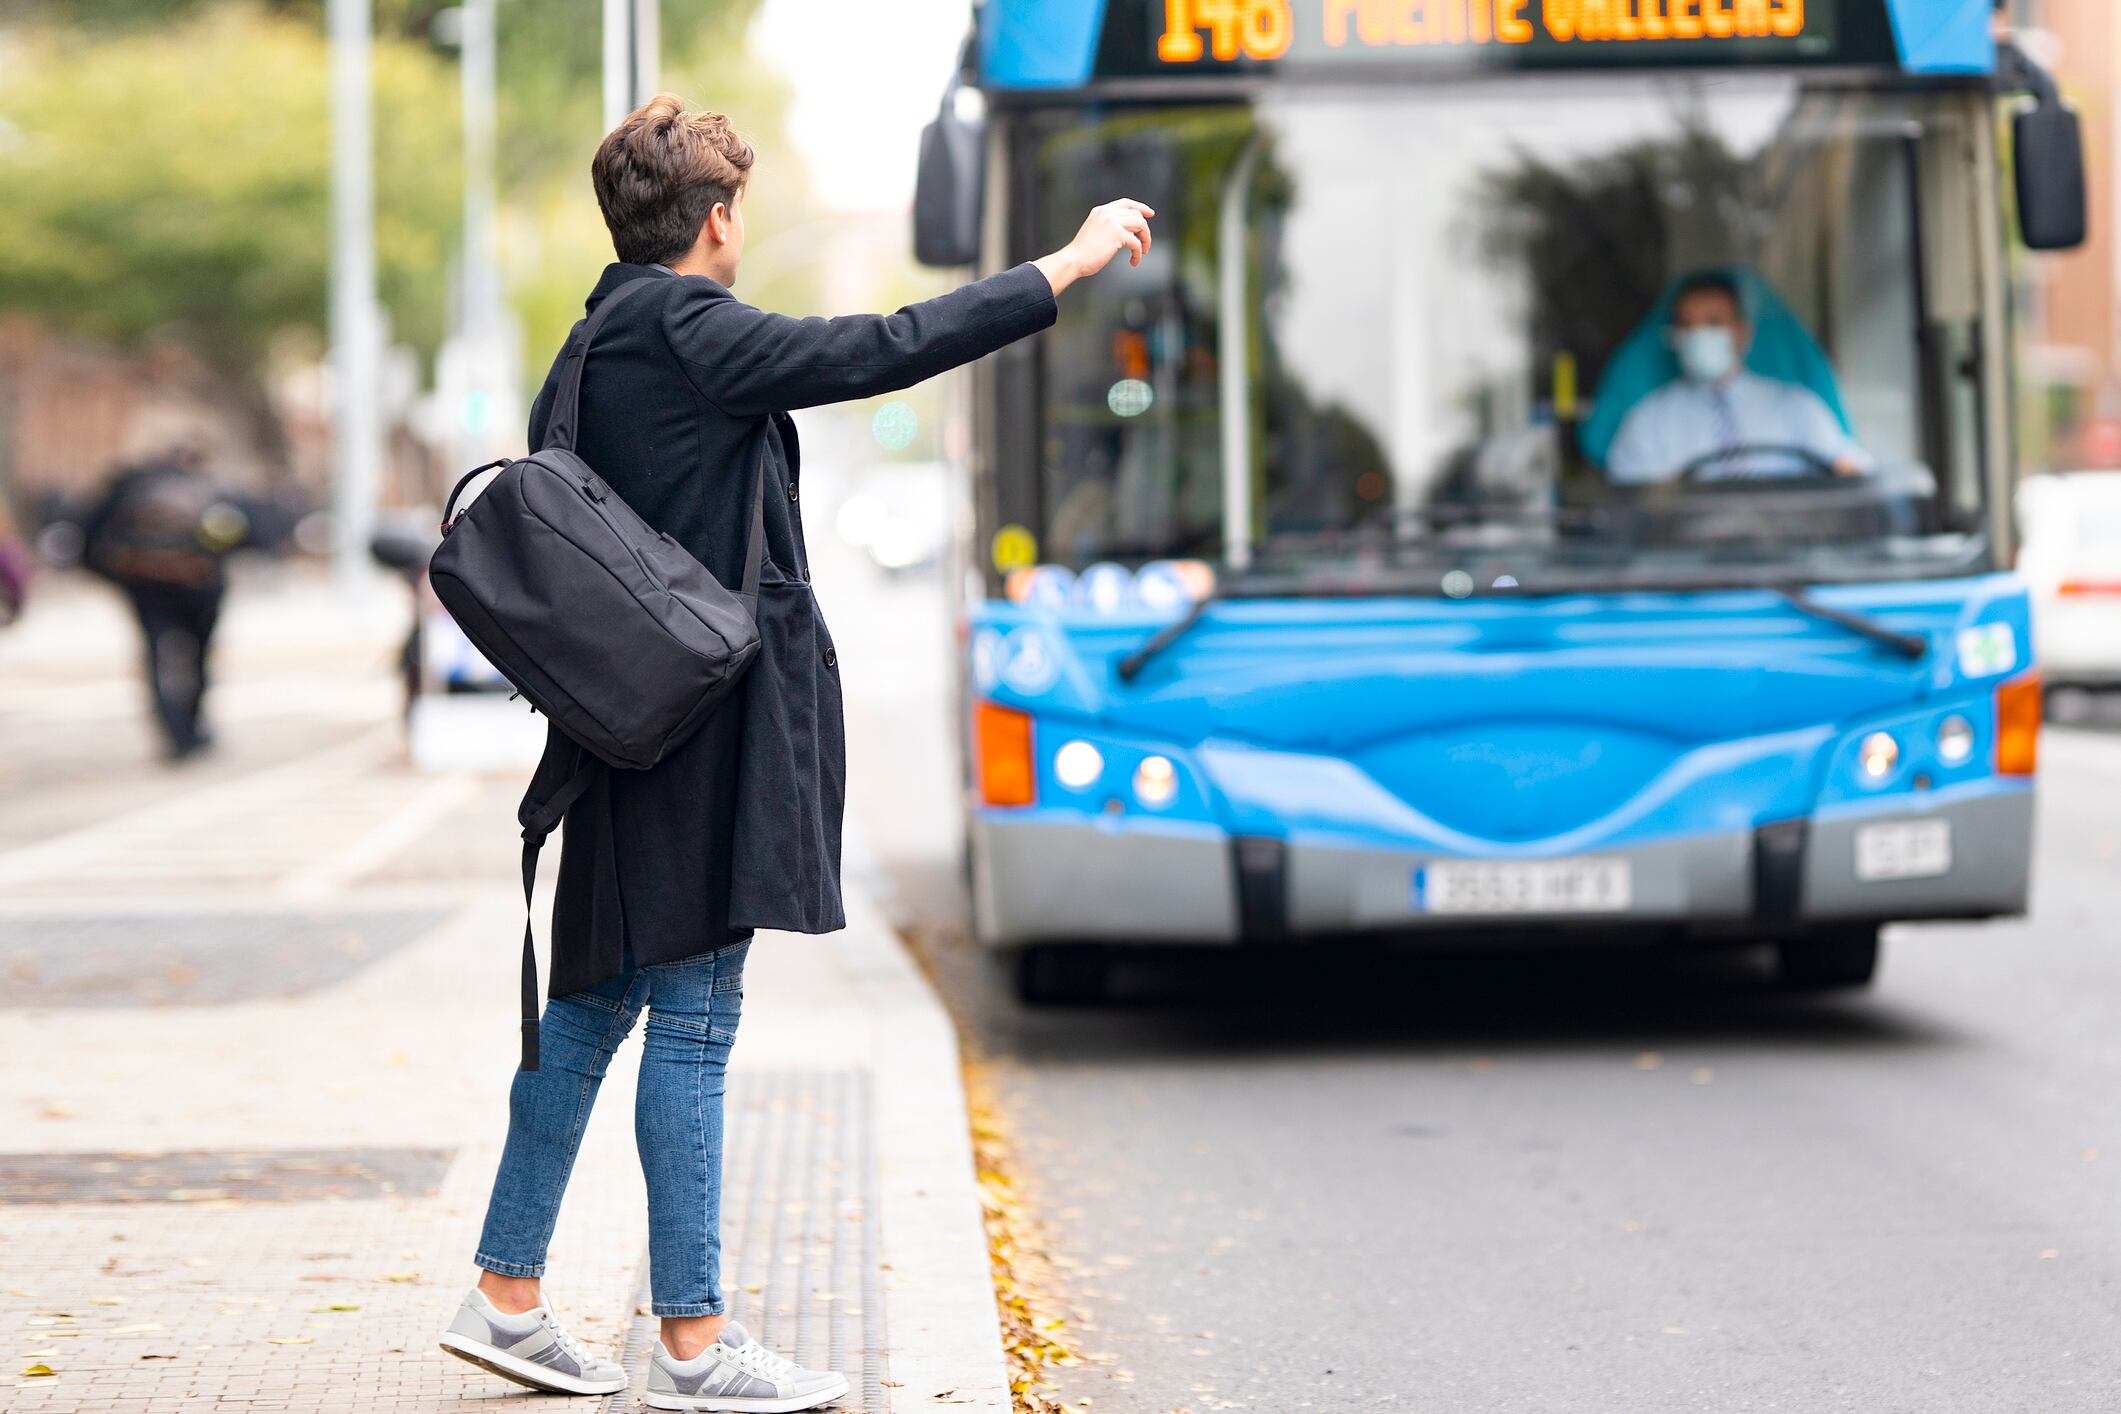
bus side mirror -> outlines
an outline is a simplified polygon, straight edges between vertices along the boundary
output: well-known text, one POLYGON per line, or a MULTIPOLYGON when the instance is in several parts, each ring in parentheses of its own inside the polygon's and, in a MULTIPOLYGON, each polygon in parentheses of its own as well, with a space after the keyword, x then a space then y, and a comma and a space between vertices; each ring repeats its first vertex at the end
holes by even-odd
POLYGON ((2038 252, 2076 249, 2087 238, 2086 182, 2079 114, 2057 101, 2017 113, 2012 122, 2016 194, 2019 224, 2025 246, 2038 252))
POLYGON ((2019 227, 2024 244, 2036 252, 2074 249, 2085 241, 2087 229, 2086 177, 2079 114, 2062 100, 2052 77, 2013 45, 2001 50, 1999 69, 2008 87, 2031 93, 2034 105, 2012 115, 2013 162, 2019 227))
POLYGON ((962 119, 956 111, 957 86, 954 81, 946 92, 939 115, 922 131, 913 214, 914 255, 921 264, 933 267, 962 267, 976 264, 979 256, 983 173, 984 123, 962 119))

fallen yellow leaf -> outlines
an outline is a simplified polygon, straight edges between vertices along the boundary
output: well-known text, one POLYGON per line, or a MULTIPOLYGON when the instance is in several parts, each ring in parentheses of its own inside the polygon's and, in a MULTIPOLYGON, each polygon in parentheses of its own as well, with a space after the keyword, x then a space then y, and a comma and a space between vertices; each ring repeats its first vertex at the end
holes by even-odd
POLYGON ((314 1337, 306 1336, 296 1336, 292 1337, 281 1337, 269 1338, 269 1343, 286 1345, 314 1343, 314 1337))
POLYGON ((57 1373, 53 1368, 46 1364, 39 1362, 25 1366, 18 1372, 21 1377, 52 1377, 57 1373))

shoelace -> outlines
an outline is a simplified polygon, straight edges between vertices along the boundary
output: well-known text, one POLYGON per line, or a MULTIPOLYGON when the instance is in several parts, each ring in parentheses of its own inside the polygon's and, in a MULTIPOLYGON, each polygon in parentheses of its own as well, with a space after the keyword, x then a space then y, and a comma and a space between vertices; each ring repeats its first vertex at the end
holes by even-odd
POLYGON ((592 1362, 586 1351, 567 1330, 554 1319, 549 1312, 541 1312, 541 1322, 563 1351, 576 1361, 578 1369, 588 1371, 592 1362))
POLYGON ((793 1375, 800 1368, 790 1360, 768 1349, 753 1339, 744 1346, 734 1349, 735 1363, 753 1373, 764 1375, 778 1382, 793 1375))

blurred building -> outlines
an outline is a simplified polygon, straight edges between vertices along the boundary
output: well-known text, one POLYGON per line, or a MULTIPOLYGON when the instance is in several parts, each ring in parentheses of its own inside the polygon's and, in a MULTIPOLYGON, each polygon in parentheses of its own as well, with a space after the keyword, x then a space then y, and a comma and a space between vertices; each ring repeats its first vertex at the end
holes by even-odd
MULTIPOLYGON (((116 468, 184 446, 200 450, 217 481, 234 488, 281 495, 295 503, 323 504, 333 460, 327 373, 312 354, 283 358, 265 375, 262 396, 246 396, 181 343, 168 340, 130 351, 60 335, 28 316, 0 314, 0 499, 25 512, 86 500, 116 468)), ((413 434, 403 417, 394 418, 381 490, 388 504, 418 505, 432 500, 445 467, 430 440, 413 434)), ((402 411, 412 400, 417 371, 409 353, 399 350, 390 359, 384 383, 392 405, 402 411)))
POLYGON ((23 503, 85 495, 102 483, 113 466, 181 444, 199 447, 237 475, 261 476, 265 468, 250 448, 253 438, 243 409, 223 394, 214 377, 185 349, 175 345, 129 354, 57 336, 33 319, 0 317, 0 490, 23 503))
POLYGON ((2116 182, 2116 155, 2121 152, 2121 6, 2114 0, 2013 0, 2008 10, 2030 53, 2055 69, 2063 91, 2082 115, 2089 185, 2089 241, 2079 250, 2060 255, 2026 256, 2020 295, 2024 330, 2019 373, 2028 386, 2022 430, 2028 470, 2067 465, 2121 466, 2121 240, 2121 185, 2116 182))

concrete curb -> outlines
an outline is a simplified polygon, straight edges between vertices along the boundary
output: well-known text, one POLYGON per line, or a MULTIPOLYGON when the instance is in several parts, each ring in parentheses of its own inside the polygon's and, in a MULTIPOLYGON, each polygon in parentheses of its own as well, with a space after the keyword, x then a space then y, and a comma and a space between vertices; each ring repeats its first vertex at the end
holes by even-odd
POLYGON ((877 1029, 872 1049, 878 1174, 879 1236, 886 1265, 891 1377, 903 1386, 893 1404, 902 1409, 927 1408, 938 1395, 949 1393, 952 1407, 1006 1414, 1012 1407, 972 1150, 956 1030, 943 1006, 868 893, 851 883, 844 893, 849 926, 828 941, 873 1014, 877 1029))

